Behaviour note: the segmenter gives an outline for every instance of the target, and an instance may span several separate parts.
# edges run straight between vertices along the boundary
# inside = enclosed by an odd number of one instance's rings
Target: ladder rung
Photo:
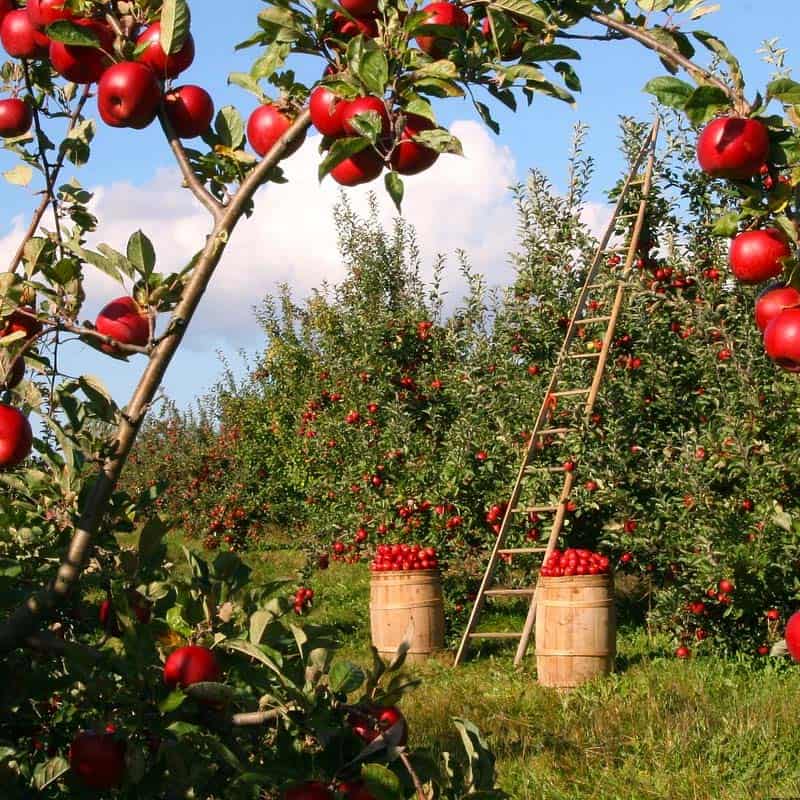
[[[521,638],[523,633],[504,633],[474,632],[469,634],[470,638],[499,639],[508,639]]]
[[[487,590],[483,593],[487,596],[500,596],[504,597],[506,596],[510,597],[515,596],[529,596],[535,593],[535,588],[519,589],[515,589],[503,587],[500,587],[496,589]]]
[[[634,212],[632,213],[618,215],[615,219],[618,221],[622,219],[626,219],[638,217],[639,213],[640,212]]]
[[[547,548],[545,547],[539,547],[537,548],[507,548],[498,550],[498,554],[525,554],[542,553],[546,552]]]
[[[592,390],[589,388],[580,388],[582,389],[564,390],[566,391],[555,392],[550,394],[550,397],[566,397],[589,393]]]
[[[565,434],[571,431],[572,429],[564,427],[560,428],[556,428],[544,429],[537,432],[536,436],[541,436],[554,435]]]
[[[573,360],[578,359],[584,359],[599,358],[601,354],[600,352],[589,352],[591,353],[577,354],[570,355],[566,358]]]
[[[550,505],[546,506],[515,507],[511,513],[554,513],[559,509],[559,505]]]
[[[600,317],[593,317],[576,320],[576,324],[583,325],[604,322],[608,321],[612,318],[609,316],[602,316]]]
[[[616,254],[620,253],[625,252],[629,249],[630,245],[619,245],[621,246],[610,247],[603,250],[603,253],[608,254]]]
[[[540,472],[545,472],[560,473],[564,472],[563,466],[536,466],[530,465],[525,467],[525,472],[529,474]]]

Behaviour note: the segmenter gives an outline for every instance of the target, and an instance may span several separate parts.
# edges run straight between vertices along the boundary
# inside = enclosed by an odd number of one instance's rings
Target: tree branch
[[[215,225],[195,266],[181,300],[175,309],[169,328],[172,333],[161,340],[151,353],[150,360],[128,405],[126,414],[118,427],[113,454],[106,459],[87,495],[77,527],[53,584],[32,595],[0,625],[0,654],[17,647],[36,630],[49,613],[67,598],[79,579],[90,552],[93,537],[99,528],[111,497],[136,439],[141,424],[159,389],[167,369],[179,346],[238,223],[257,191],[268,178],[270,173],[294,143],[304,137],[310,124],[310,114],[306,108],[241,185],[238,191]]]
[[[260,712],[252,712],[233,714],[231,721],[232,725],[237,727],[252,726],[258,726],[280,718],[283,713],[281,709],[272,709],[272,710]]]
[[[418,800],[427,800],[427,799],[420,781],[419,777],[413,767],[407,754],[402,749],[399,753],[399,757],[412,780],[416,791]]]
[[[22,240],[7,269],[11,273],[15,272],[22,260],[27,243],[36,233],[43,217],[51,200],[50,193],[46,192],[39,206],[34,213],[30,224]],[[90,96],[90,86],[87,85],[69,121],[68,133],[74,127],[82,112]],[[63,166],[66,155],[66,148],[62,147],[51,174],[53,186],[57,180]]]
[[[725,82],[708,70],[698,65],[655,38],[645,29],[618,21],[607,15],[599,13],[592,13],[588,16],[594,21],[610,29],[614,30],[652,50],[676,66],[682,68],[696,80],[721,89],[730,99],[739,113],[746,114],[752,109],[742,96],[735,94]]]
[[[216,222],[220,221],[224,212],[224,207],[206,188],[194,172],[182,143],[176,133],[166,113],[163,100],[158,115],[163,130],[177,162],[187,187],[198,200],[209,212]]]

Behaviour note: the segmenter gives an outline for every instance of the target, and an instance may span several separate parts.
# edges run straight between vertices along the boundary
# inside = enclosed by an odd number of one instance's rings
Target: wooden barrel
[[[411,644],[407,659],[411,663],[425,660],[435,651],[444,648],[444,612],[441,579],[438,570],[372,572],[370,598],[370,615],[372,642],[383,658],[392,659],[413,621]]]
[[[540,578],[537,587],[536,626],[535,638],[538,681],[545,686],[559,688],[574,688],[598,676],[607,675],[613,671],[616,651],[616,624],[613,575],[588,575],[570,577]]]

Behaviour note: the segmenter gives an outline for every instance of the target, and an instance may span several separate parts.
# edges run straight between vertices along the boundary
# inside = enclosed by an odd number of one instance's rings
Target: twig
[[[255,726],[262,725],[266,723],[280,718],[283,712],[281,709],[272,709],[272,710],[260,712],[251,712],[234,714],[231,720],[232,725],[237,727],[244,726]]]
[[[169,326],[173,335],[164,338],[152,351],[149,362],[127,407],[127,414],[122,418],[117,431],[114,451],[104,462],[96,479],[89,490],[74,534],[53,584],[33,594],[0,625],[0,654],[14,649],[38,628],[45,617],[67,597],[79,579],[92,545],[92,539],[100,525],[127,459],[135,443],[139,428],[159,389],[167,369],[179,346],[238,223],[256,193],[291,146],[305,135],[310,125],[310,112],[305,110],[245,180],[214,226],[199,257]]]
[[[599,13],[592,13],[588,16],[594,21],[612,30],[617,31],[647,47],[677,66],[681,67],[694,78],[720,89],[730,98],[740,113],[747,114],[751,110],[749,105],[741,95],[735,94],[725,82],[708,70],[696,64],[692,61],[661,42],[644,29],[626,23],[620,22],[607,15]]]
[[[428,800],[425,794],[419,778],[414,769],[406,752],[400,749],[399,753],[399,757],[410,776],[414,785],[417,794],[418,800]]]
[[[9,272],[15,272],[22,260],[27,243],[35,234],[50,203],[50,194],[46,193],[33,215],[32,219],[19,247],[13,257],[7,270]],[[81,114],[86,103],[90,96],[90,86],[87,85],[69,121],[68,132],[73,128]],[[53,186],[57,180],[63,166],[66,155],[66,148],[62,148],[51,173]]]
[[[176,133],[167,115],[162,101],[158,116],[163,130],[177,162],[187,186],[194,195],[210,213],[216,222],[220,222],[224,213],[225,208],[207,189],[194,172],[182,143]]]

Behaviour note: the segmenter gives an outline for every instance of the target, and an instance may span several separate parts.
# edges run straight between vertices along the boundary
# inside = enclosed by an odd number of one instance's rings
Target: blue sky
[[[575,109],[542,96],[516,114],[496,109],[502,132],[499,140],[465,121],[476,119],[469,104],[459,101],[442,102],[436,110],[443,125],[457,125],[474,151],[467,150],[468,168],[436,165],[429,175],[407,182],[407,217],[424,228],[423,249],[429,262],[436,252],[451,250],[462,242],[442,237],[428,224],[432,207],[438,209],[450,190],[465,206],[448,205],[468,251],[474,243],[476,266],[486,268],[502,264],[504,247],[513,241],[513,218],[509,218],[506,187],[535,166],[549,174],[557,186],[562,186],[571,127],[579,120],[591,125],[588,147],[597,165],[592,199],[602,203],[603,189],[616,179],[621,163],[616,149],[619,114],[647,116],[651,99],[640,91],[648,79],[664,72],[656,57],[634,43],[581,43],[583,61],[577,65],[585,88]],[[277,280],[288,280],[300,294],[326,277],[337,279],[336,258],[307,232],[329,224],[329,209],[336,195],[330,186],[319,196],[310,176],[315,155],[294,156],[303,177],[295,188],[272,187],[264,193],[239,250],[233,248],[198,320],[198,330],[171,368],[166,383],[169,393],[184,405],[211,383],[221,368],[215,352],[224,351],[237,364],[237,350],[255,351],[261,341],[250,310]],[[142,132],[111,130],[100,124],[92,164],[77,173],[83,185],[100,190],[98,209],[106,235],[99,239],[122,248],[125,236],[138,227],[137,208],[145,230],[161,245],[163,269],[172,268],[202,242],[202,217],[175,184],[170,153],[156,128]],[[255,99],[225,82],[229,71],[246,71],[257,51],[233,52],[233,45],[255,31],[255,17],[263,5],[255,0],[237,0],[227,4],[192,2],[194,34],[199,57],[183,80],[207,87],[220,105],[234,103],[246,114],[254,107]],[[770,71],[756,53],[763,40],[800,29],[800,5],[794,0],[722,0],[722,9],[700,23],[724,39],[742,60],[750,95],[767,81]],[[127,365],[113,364],[76,344],[64,356],[69,369],[103,375],[121,403],[142,367],[143,360]],[[26,190],[0,185],[3,217],[0,221],[0,256],[4,257],[34,203],[33,188]],[[87,313],[115,295],[114,288],[92,283]],[[257,239],[258,229],[274,225],[276,209],[288,213],[288,207],[296,210],[268,240]],[[301,78],[312,79],[318,68],[305,62],[297,69]],[[13,158],[0,150],[0,172],[13,166]],[[475,226],[486,225],[483,235],[475,235]],[[780,42],[791,49],[792,40]]]

